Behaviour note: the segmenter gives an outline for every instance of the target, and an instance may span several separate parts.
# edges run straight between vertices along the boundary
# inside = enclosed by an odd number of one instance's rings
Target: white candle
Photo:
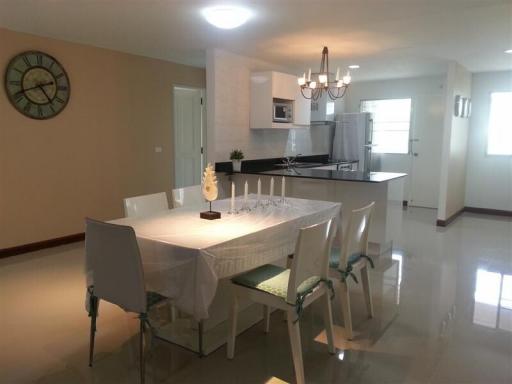
[[[244,190],[244,202],[247,203],[248,197],[248,183],[249,182],[245,181]]]
[[[282,179],[281,190],[281,196],[283,200],[285,197],[285,178],[283,175]]]
[[[340,70],[338,66],[336,74],[336,81],[340,80],[339,79],[339,76]]]
[[[262,179],[258,178],[257,189],[257,200],[259,201],[261,197],[261,180]]]
[[[235,186],[234,182],[232,182],[231,189],[231,211],[234,211],[235,207]]]
[[[274,194],[274,178],[272,177],[270,181],[270,198],[271,200]]]
[[[308,76],[307,80],[310,81],[311,81],[311,68],[309,68],[308,72]]]

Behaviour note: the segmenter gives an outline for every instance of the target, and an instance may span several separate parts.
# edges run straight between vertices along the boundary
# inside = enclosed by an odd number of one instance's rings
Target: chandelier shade
[[[338,66],[335,76],[329,70],[329,57],[328,48],[324,47],[322,51],[322,57],[319,72],[314,72],[312,73],[310,68],[303,76],[298,78],[298,85],[300,86],[302,95],[304,98],[316,101],[325,93],[333,100],[334,100],[344,97],[345,94],[351,81],[350,73],[347,71],[345,75],[340,78],[340,70]]]

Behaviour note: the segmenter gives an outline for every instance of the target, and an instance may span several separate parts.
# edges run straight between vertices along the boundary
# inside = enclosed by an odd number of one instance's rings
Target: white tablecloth
[[[228,214],[229,200],[214,201],[212,209],[222,213],[222,219],[210,220],[199,219],[199,212],[206,209],[197,207],[192,208],[188,207],[169,210],[146,217],[127,218],[110,221],[113,223],[132,226],[136,234],[141,253],[147,289],[158,292],[173,299],[177,308],[192,315],[198,320],[208,318],[208,308],[213,299],[219,279],[232,276],[264,264],[277,261],[293,253],[299,229],[338,216],[341,208],[341,203],[287,198],[287,204],[262,208],[250,212],[233,215]],[[250,200],[250,207],[255,204],[255,200]]]

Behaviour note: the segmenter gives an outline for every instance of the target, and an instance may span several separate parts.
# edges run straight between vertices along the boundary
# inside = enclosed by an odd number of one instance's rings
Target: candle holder
[[[251,210],[251,209],[247,201],[245,200],[244,199],[242,206],[240,210],[242,212],[250,212]]]
[[[235,208],[231,209],[230,207],[230,209],[227,213],[230,215],[234,215],[239,214],[239,211]]]

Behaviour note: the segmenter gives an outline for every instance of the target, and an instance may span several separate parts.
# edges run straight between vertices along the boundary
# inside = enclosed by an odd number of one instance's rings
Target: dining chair
[[[159,193],[151,194],[132,197],[123,199],[124,203],[125,217],[145,216],[162,211],[168,210],[169,206],[166,192],[161,192]]]
[[[206,200],[203,198],[201,185],[194,185],[194,186],[172,189],[173,207],[176,208],[188,206],[195,206],[203,204]]]
[[[234,298],[230,314],[230,332],[228,337],[227,356],[230,360],[234,357],[235,341],[237,330],[238,304],[240,298],[247,298],[264,306],[265,322],[265,332],[269,332],[269,319],[270,307],[286,311],[294,367],[297,383],[301,384],[305,383],[300,334],[299,321],[302,310],[318,299],[323,299],[323,313],[328,343],[328,350],[331,354],[335,353],[333,333],[331,301],[333,292],[332,282],[328,279],[328,268],[329,254],[335,229],[335,225],[332,219],[300,230],[291,267],[290,269],[268,264],[234,277],[232,281],[233,294]]]
[[[348,340],[353,339],[353,334],[348,281],[350,277],[355,283],[359,282],[354,272],[360,271],[362,284],[368,315],[371,319],[374,315],[369,274],[369,266],[373,268],[373,262],[368,255],[368,237],[375,201],[366,206],[352,211],[348,223],[345,233],[339,225],[339,247],[332,247],[329,264],[331,277],[338,277],[339,281],[338,296],[340,297],[341,305],[345,327]]]
[[[157,293],[146,291],[142,264],[138,246],[133,228],[126,226],[107,223],[86,218],[86,238],[85,242],[86,260],[86,267],[88,282],[87,292],[88,296],[88,314],[91,319],[90,330],[89,366],[92,367],[98,310],[100,299],[116,305],[128,312],[138,313],[140,321],[139,345],[140,349],[140,380],[143,384],[145,379],[144,348],[144,334],[146,325],[150,326],[147,315],[149,308],[167,298]]]

